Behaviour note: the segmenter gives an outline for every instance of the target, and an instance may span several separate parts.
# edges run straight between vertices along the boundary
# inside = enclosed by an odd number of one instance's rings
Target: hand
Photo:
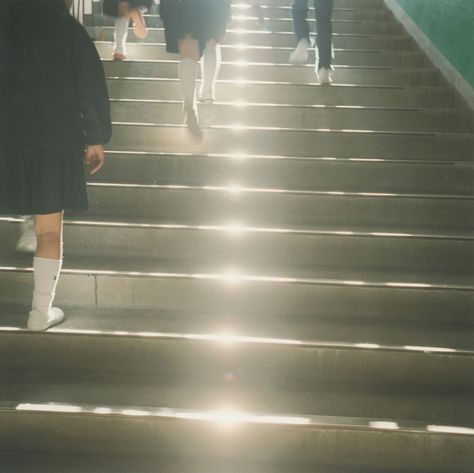
[[[85,152],[84,161],[85,164],[88,168],[90,174],[92,175],[101,169],[104,164],[105,158],[104,150],[102,145],[88,145]]]

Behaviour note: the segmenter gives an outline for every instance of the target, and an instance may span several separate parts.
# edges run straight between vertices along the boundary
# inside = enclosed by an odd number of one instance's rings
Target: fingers
[[[103,166],[105,159],[104,151],[102,146],[91,146],[87,148],[84,158],[84,162],[87,167],[90,174],[92,175],[99,171]]]
[[[93,175],[97,172],[103,167],[104,161],[104,154],[102,153],[97,153],[92,156],[91,162],[89,165],[89,171],[91,175]]]

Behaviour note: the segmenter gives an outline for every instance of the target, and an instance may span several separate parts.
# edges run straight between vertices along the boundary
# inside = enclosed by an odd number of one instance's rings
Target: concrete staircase
[[[316,86],[312,65],[291,67],[287,59],[294,43],[288,0],[266,0],[271,32],[258,30],[243,3],[234,4],[234,20],[225,44],[217,105],[200,107],[205,139],[199,145],[191,140],[181,122],[176,58],[166,54],[159,19],[154,11],[146,17],[152,31],[145,42],[130,44],[128,62],[111,62],[111,23],[97,12],[89,19],[108,77],[115,125],[106,168],[90,182],[90,211],[83,215],[68,215],[65,230],[65,267],[56,301],[68,313],[67,323],[41,335],[24,330],[32,287],[31,259],[14,253],[20,218],[0,218],[0,472],[149,473],[262,473],[356,472],[465,473],[474,471],[474,274],[473,116],[391,16],[381,0],[335,0],[335,86]]]

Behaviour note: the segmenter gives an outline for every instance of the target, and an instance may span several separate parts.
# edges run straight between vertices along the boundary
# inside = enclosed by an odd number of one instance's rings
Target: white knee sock
[[[194,108],[195,106],[196,75],[197,71],[197,63],[194,59],[186,58],[181,60],[179,71],[179,76],[182,92],[184,104],[184,108]]]
[[[201,61],[201,85],[200,94],[211,94],[214,98],[215,88],[215,82],[217,78],[221,64],[221,49],[219,43],[214,47],[206,47]]]
[[[127,18],[120,17],[115,19],[114,42],[114,53],[126,54],[126,45],[128,34],[129,19]]]
[[[43,313],[48,313],[51,308],[55,296],[55,292],[59,277],[62,265],[62,259],[57,260],[37,257],[35,257],[33,262],[34,272],[34,287],[33,302],[32,306],[33,310],[37,310]]]

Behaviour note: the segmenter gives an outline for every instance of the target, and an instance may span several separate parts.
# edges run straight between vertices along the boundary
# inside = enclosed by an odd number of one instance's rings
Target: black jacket
[[[111,138],[110,106],[103,68],[95,47],[82,26],[68,13],[63,0],[0,0],[0,139],[68,152],[81,152],[87,144],[104,144]]]

